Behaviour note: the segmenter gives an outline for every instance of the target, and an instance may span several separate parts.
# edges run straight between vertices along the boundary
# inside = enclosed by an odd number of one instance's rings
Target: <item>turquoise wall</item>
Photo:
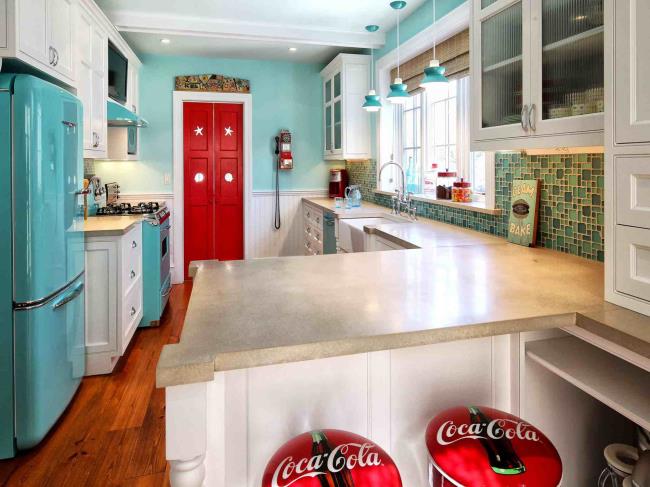
[[[400,26],[400,43],[404,42],[431,25],[433,16],[433,5],[432,0],[428,0],[409,16],[401,21]],[[436,20],[438,20],[468,0],[436,0]],[[386,44],[380,49],[376,51],[377,60],[396,48],[396,28],[386,33]]]
[[[172,93],[174,86],[174,77],[178,75],[212,73],[250,79],[253,98],[253,190],[268,190],[274,188],[274,136],[283,128],[291,129],[293,136],[294,170],[281,173],[281,188],[286,189],[309,189],[326,188],[329,166],[322,158],[322,91],[319,73],[323,66],[319,64],[304,64],[287,62],[148,55],[140,57],[143,63],[140,79],[140,104],[142,116],[150,122],[150,127],[141,130],[141,160],[136,162],[97,161],[94,168],[104,181],[114,180],[119,182],[124,193],[172,192],[172,183],[164,184],[164,174],[172,174]]]

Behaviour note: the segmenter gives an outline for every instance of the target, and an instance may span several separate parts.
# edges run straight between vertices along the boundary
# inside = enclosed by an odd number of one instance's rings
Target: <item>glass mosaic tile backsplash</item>
[[[602,262],[604,258],[604,173],[603,154],[525,156],[514,153],[497,153],[495,162],[496,178],[496,206],[504,211],[501,216],[487,215],[471,211],[422,202],[416,202],[420,216],[504,237],[507,233],[511,189],[513,179],[541,179],[541,192],[539,216],[538,245]],[[376,161],[356,162],[346,164],[351,183],[360,185],[364,200],[390,207],[390,197],[373,193],[376,186]]]

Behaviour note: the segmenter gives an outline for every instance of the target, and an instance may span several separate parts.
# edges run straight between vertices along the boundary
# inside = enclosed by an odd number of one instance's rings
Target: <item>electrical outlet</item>
[[[169,173],[164,173],[164,185],[170,185],[171,183],[171,174]]]

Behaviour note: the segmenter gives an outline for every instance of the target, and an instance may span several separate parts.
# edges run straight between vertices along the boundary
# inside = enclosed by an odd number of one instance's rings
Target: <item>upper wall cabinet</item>
[[[329,160],[353,160],[370,159],[371,155],[370,136],[370,116],[362,108],[369,86],[370,64],[370,56],[360,55],[340,54],[320,73],[323,79],[324,123],[324,159]]]
[[[473,150],[494,150],[602,146],[604,121],[604,49],[603,0],[472,0],[472,31],[471,67],[472,99],[476,105],[473,114],[471,136]]]
[[[107,60],[108,38],[106,33],[92,13],[83,5],[79,5],[76,26],[76,43],[78,59],[77,74],[78,85],[77,94],[84,106],[84,158],[105,158],[107,147],[107,128],[106,117],[107,107],[106,102],[108,89],[107,70],[108,72]]]
[[[74,22],[74,6],[71,0],[0,0],[0,9],[4,9],[6,14],[0,22],[6,22],[0,29],[0,47],[4,44],[4,48],[0,48],[0,57],[10,57],[17,58],[31,65],[66,84],[73,86],[75,81],[73,42]],[[6,37],[3,43],[1,37]]]
[[[650,21],[650,2],[641,0],[615,0],[616,8],[613,21],[615,25],[614,33],[615,51],[615,56],[613,60],[613,70],[616,75],[614,81],[615,129],[615,144],[625,144],[650,143],[650,63],[648,59],[650,52],[650,36],[647,29]]]

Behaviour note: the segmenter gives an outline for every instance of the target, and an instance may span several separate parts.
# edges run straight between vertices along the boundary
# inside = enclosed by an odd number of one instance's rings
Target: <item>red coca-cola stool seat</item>
[[[492,408],[471,406],[453,408],[443,412],[429,422],[426,432],[426,443],[429,454],[429,480],[431,487],[463,486],[468,487],[557,487],[562,480],[562,464],[558,452],[546,436],[536,428],[515,416]]]
[[[308,432],[295,437],[280,447],[267,464],[262,481],[262,487],[401,487],[402,483],[397,467],[387,453],[373,442],[361,436],[345,431],[328,429]]]

